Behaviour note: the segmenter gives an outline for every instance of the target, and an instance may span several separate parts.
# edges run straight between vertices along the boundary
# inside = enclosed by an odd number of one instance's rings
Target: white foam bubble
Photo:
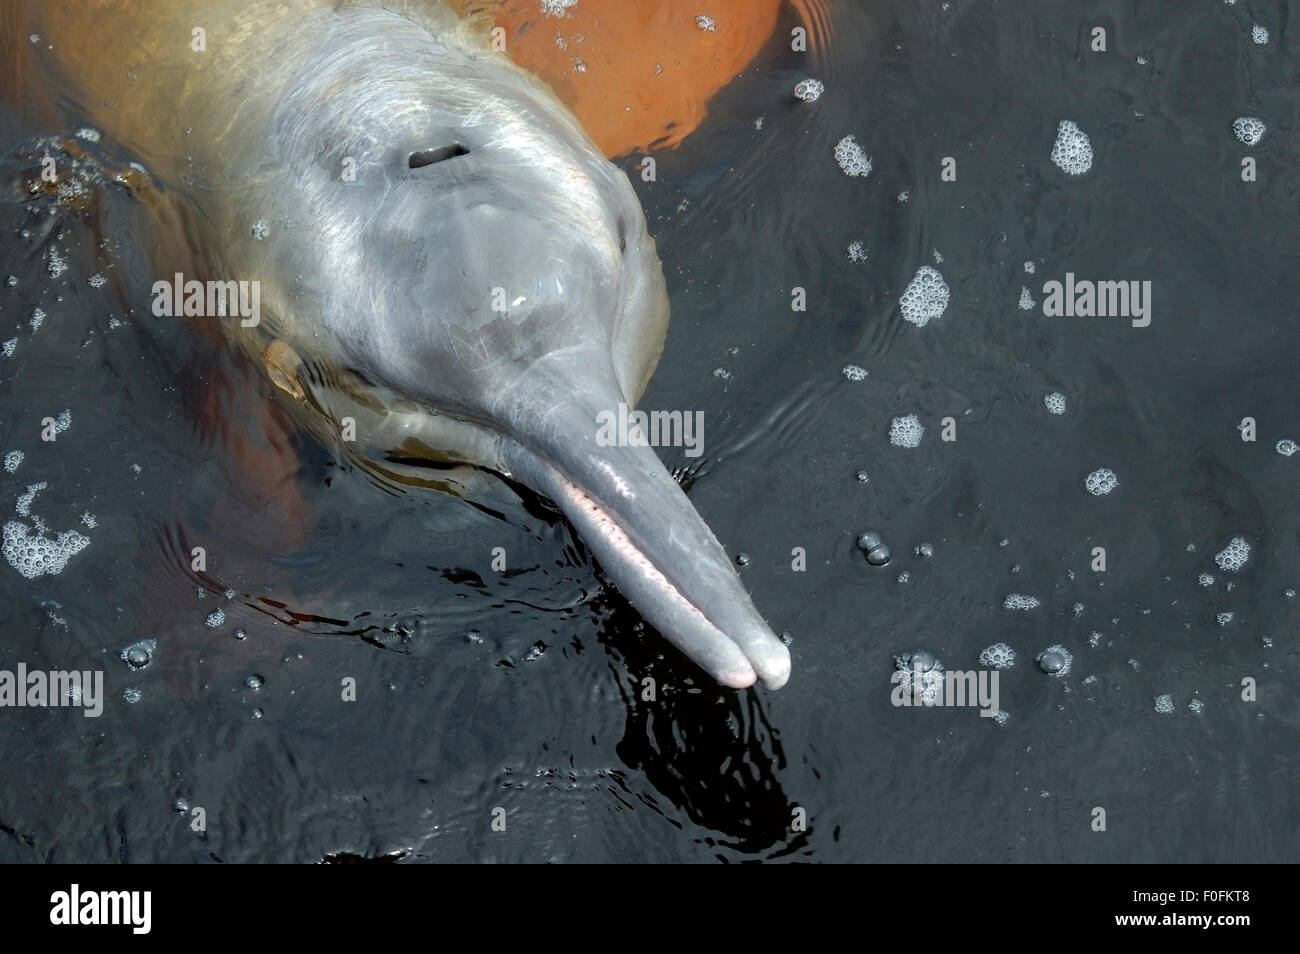
[[[25,458],[25,453],[20,450],[12,450],[5,453],[3,460],[3,466],[5,471],[9,473],[14,474]]]
[[[795,85],[794,96],[801,101],[810,103],[818,100],[823,93],[825,88],[822,81],[812,78],[807,78]]]
[[[15,352],[18,342],[18,338],[12,338],[5,341],[0,346],[0,350],[5,358],[11,357]]]
[[[1238,536],[1231,539],[1225,548],[1215,555],[1215,562],[1221,570],[1229,572],[1238,572],[1248,560],[1250,555],[1250,545],[1244,537]]]
[[[1276,449],[1278,454],[1287,457],[1293,456],[1300,447],[1294,440],[1288,439],[1283,439],[1277,442]]]
[[[30,508],[37,494],[48,487],[48,483],[43,481],[28,486],[25,492],[18,497],[16,503],[16,512],[22,516],[30,516]]]
[[[1039,600],[1033,596],[1015,593],[1011,593],[1005,598],[1003,605],[1005,609],[1016,611],[1027,611],[1036,608],[1041,605]]]
[[[1047,674],[1055,678],[1063,678],[1069,674],[1072,668],[1073,660],[1073,656],[1071,652],[1062,645],[1057,644],[1048,647],[1039,657],[1054,653],[1061,657],[1063,664],[1059,670]]]
[[[1044,404],[1049,413],[1056,415],[1061,415],[1065,413],[1067,408],[1067,401],[1065,396],[1059,392],[1054,392],[1044,396]]]
[[[81,127],[75,132],[75,136],[89,142],[95,143],[100,141],[101,133],[96,129],[92,127]]]
[[[1266,126],[1262,120],[1256,117],[1247,117],[1243,116],[1235,119],[1232,126],[1233,133],[1239,141],[1248,146],[1257,145],[1263,138],[1266,132]]]
[[[898,447],[913,448],[919,446],[924,434],[924,428],[916,414],[913,414],[894,418],[891,423],[889,434],[891,444]]]
[[[566,15],[566,11],[576,5],[579,0],[540,0],[540,8],[542,13],[547,16],[562,17]]]
[[[207,626],[211,628],[216,628],[221,626],[225,621],[225,614],[223,610],[219,608],[207,616],[205,621]]]
[[[142,691],[137,687],[125,687],[122,694],[125,703],[132,704],[138,703],[142,698]]]
[[[1026,311],[1031,311],[1036,307],[1036,303],[1028,287],[1022,287],[1018,304],[1020,309]]]
[[[1090,493],[1097,496],[1109,494],[1118,486],[1118,480],[1116,475],[1110,468],[1100,468],[1087,476],[1085,480],[1085,489]]]
[[[97,521],[95,517],[88,512],[83,512],[80,519],[84,526],[90,529],[93,529],[97,527]]]
[[[1204,708],[1204,704],[1202,700],[1194,698],[1189,703],[1187,708],[1194,713],[1199,714]]]
[[[920,327],[924,327],[929,321],[942,315],[949,302],[950,290],[942,276],[936,269],[926,265],[920,267],[902,295],[900,305],[904,319]]]
[[[1265,45],[1269,42],[1270,34],[1267,28],[1259,24],[1252,25],[1252,41],[1258,45]]]
[[[47,537],[18,521],[9,521],[2,527],[3,554],[7,562],[25,578],[32,579],[46,575],[56,575],[64,569],[69,559],[89,545],[90,539],[74,531],[65,531],[56,538]]]
[[[864,244],[860,241],[854,241],[848,247],[847,253],[851,262],[858,263],[866,262],[868,256]]]
[[[868,376],[868,372],[863,368],[859,366],[850,364],[845,366],[841,371],[848,381],[857,382],[864,380]]]
[[[57,279],[68,267],[66,261],[58,250],[51,245],[46,251],[47,267],[47,271],[50,276]]]
[[[1221,612],[1216,615],[1216,620],[1219,626],[1225,626],[1232,622],[1235,617],[1235,613],[1231,611],[1224,612]]]
[[[102,273],[95,273],[88,278],[87,281],[88,285],[93,288],[99,288],[104,286],[108,281]]]
[[[1034,274],[1036,270],[1036,264],[1032,261],[1026,261],[1023,265],[1024,272],[1027,274]]]
[[[695,17],[696,26],[703,32],[716,32],[716,21],[710,16],[704,14],[700,14]]]
[[[46,317],[46,313],[39,307],[34,308],[28,323],[33,332],[41,327]]]
[[[1215,578],[1212,574],[1202,572],[1198,577],[1198,584],[1204,588],[1210,587],[1215,583]]]
[[[851,177],[866,177],[872,170],[872,162],[853,135],[848,135],[841,139],[834,148],[834,157],[844,174]]]
[[[1167,694],[1163,694],[1155,698],[1154,708],[1157,713],[1164,714],[1171,714],[1174,710],[1174,703],[1171,695]]]
[[[1005,643],[999,642],[987,647],[980,653],[979,660],[982,667],[1001,670],[1007,669],[1015,664],[1016,656],[1014,649]]]
[[[1058,133],[1051,152],[1051,160],[1068,175],[1077,176],[1087,173],[1091,168],[1093,160],[1093,152],[1089,138],[1074,121],[1062,120],[1058,126]]]

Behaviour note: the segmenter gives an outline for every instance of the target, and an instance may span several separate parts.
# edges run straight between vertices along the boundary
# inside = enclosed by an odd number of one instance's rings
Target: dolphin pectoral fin
[[[784,686],[790,674],[790,653],[759,615],[719,542],[649,447],[611,447],[568,454],[554,462],[510,440],[504,456],[516,477],[551,498],[562,510],[605,571],[632,605],[669,641],[722,685],[743,689],[757,681],[770,690]]]

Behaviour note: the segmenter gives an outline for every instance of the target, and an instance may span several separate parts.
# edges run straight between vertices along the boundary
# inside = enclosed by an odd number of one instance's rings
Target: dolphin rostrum
[[[602,446],[597,418],[640,397],[662,349],[668,306],[663,274],[642,210],[625,174],[606,160],[552,91],[482,40],[482,32],[435,0],[113,0],[33,0],[10,6],[9,36],[40,37],[22,47],[16,97],[28,111],[81,112],[180,199],[185,242],[201,269],[221,280],[258,282],[261,314],[256,325],[235,316],[219,319],[232,338],[258,357],[321,433],[354,421],[358,441],[374,451],[463,462],[513,477],[555,502],[623,594],[661,634],[724,686],[780,688],[790,676],[790,654],[756,610],[720,544],[649,446]]]

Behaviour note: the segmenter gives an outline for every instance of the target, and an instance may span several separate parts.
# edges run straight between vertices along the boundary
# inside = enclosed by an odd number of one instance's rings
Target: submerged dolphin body
[[[638,201],[625,175],[604,158],[549,89],[493,51],[439,2],[339,3],[303,0],[248,5],[230,0],[45,0],[8,28],[54,38],[49,53],[33,43],[29,65],[189,203],[188,241],[216,279],[260,281],[262,321],[247,329],[235,317],[222,322],[324,426],[354,418],[359,441],[380,452],[466,462],[514,477],[557,503],[624,596],[670,641],[724,686],[780,688],[790,675],[790,654],[759,615],[719,543],[649,446],[599,446],[597,415],[638,400],[660,354],[668,316],[662,271]],[[96,48],[123,52],[108,74],[76,80]]]

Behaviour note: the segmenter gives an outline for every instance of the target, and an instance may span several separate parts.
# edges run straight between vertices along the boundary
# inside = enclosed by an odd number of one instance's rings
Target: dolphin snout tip
[[[762,652],[754,654],[759,657],[750,659],[756,673],[758,682],[767,690],[776,690],[782,688],[789,680],[792,668],[789,650],[784,644],[769,634]]]
[[[731,689],[746,689],[754,685],[758,680],[758,675],[752,667],[742,666],[712,673],[713,677],[721,686]]]

